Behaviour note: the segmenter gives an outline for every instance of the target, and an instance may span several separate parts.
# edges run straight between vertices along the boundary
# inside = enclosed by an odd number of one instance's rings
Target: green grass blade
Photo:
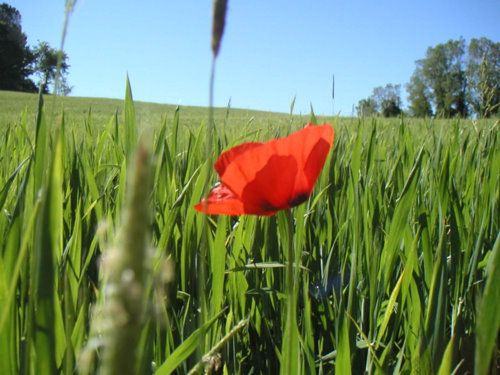
[[[487,374],[495,346],[496,344],[498,349],[498,344],[496,341],[500,328],[500,232],[498,233],[488,264],[486,274],[486,284],[481,302],[479,303],[476,327],[475,372],[478,375],[482,375]]]
[[[125,145],[124,149],[126,157],[130,157],[132,153],[136,147],[138,134],[137,133],[136,119],[135,108],[133,100],[131,87],[128,75],[127,74],[126,84],[126,88],[124,108],[124,133],[125,139],[124,141]]]
[[[351,354],[349,334],[349,324],[347,316],[343,320],[342,327],[341,325],[340,339],[338,343],[336,360],[335,367],[335,374],[344,374],[348,375],[352,373],[351,364]]]
[[[154,375],[168,375],[174,372],[178,366],[190,356],[198,348],[198,344],[200,339],[200,335],[205,334],[210,327],[215,323],[218,318],[222,315],[223,311],[220,312],[220,313],[209,320],[203,325],[197,329],[176,348],[167,359],[157,370]]]
[[[36,127],[35,131],[36,133],[34,155],[35,162],[34,165],[34,195],[36,195],[42,187],[47,169],[48,161],[48,140],[49,136],[48,129],[43,110],[43,98],[41,90],[38,99],[38,107],[36,121]]]
[[[448,375],[452,373],[452,368],[454,341],[455,341],[453,335],[452,337],[448,343],[442,359],[441,362],[437,375]]]
[[[227,226],[228,219],[225,217],[220,217],[218,223],[214,241],[210,249],[211,273],[212,283],[210,303],[210,309],[211,311],[210,316],[217,316],[221,309],[224,297],[224,282],[226,267],[225,263],[226,255],[226,249],[225,242],[227,230]]]
[[[18,175],[25,163],[29,161],[32,157],[27,157],[29,158],[24,159],[16,168],[9,177],[0,191],[0,211],[4,206],[5,202],[7,198],[7,194],[8,194],[13,183],[15,179]]]
[[[394,312],[395,304],[396,304],[396,300],[399,294],[404,276],[407,271],[405,269],[399,278],[393,290],[389,299],[383,319],[378,333],[377,342],[380,342],[385,333],[389,323],[390,318]]]
[[[61,247],[62,235],[62,179],[63,175],[62,164],[62,139],[57,135],[50,171],[50,179],[43,199],[41,211],[37,221],[35,237],[35,258],[34,281],[35,303],[33,307],[34,321],[34,349],[36,353],[35,367],[36,373],[55,373],[57,367],[56,360],[61,358],[56,358],[60,344],[61,335],[59,330],[61,316],[56,306],[59,302],[56,293],[56,262],[62,251]]]
[[[14,343],[18,341],[16,333],[16,318],[15,309],[12,303],[12,298],[9,292],[8,277],[8,273],[6,267],[2,258],[0,258],[0,306],[2,306],[0,310],[1,315],[0,326],[0,373],[5,374],[14,374],[19,372],[17,361],[17,351]],[[6,322],[10,323],[6,327],[4,326]]]

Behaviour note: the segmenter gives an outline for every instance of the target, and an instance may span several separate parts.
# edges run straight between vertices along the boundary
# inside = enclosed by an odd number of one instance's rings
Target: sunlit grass
[[[227,218],[211,217],[207,244],[206,325],[199,327],[199,270],[196,253],[200,251],[203,216],[192,208],[204,195],[206,109],[134,103],[136,117],[125,121],[124,112],[133,102],[74,98],[45,98],[45,112],[36,122],[37,96],[0,92],[0,340],[0,373],[72,373],[79,362],[92,372],[104,351],[100,324],[90,324],[102,302],[103,280],[99,278],[100,259],[117,234],[126,202],[127,180],[135,142],[126,141],[127,131],[148,132],[152,166],[151,206],[150,245],[150,272],[139,345],[129,350],[137,355],[139,373],[186,373],[202,359],[197,351],[200,340],[204,340],[206,365],[225,368],[226,373],[277,373],[285,358],[281,356],[286,287],[285,216]],[[486,355],[495,343],[499,323],[491,315],[500,308],[497,289],[500,218],[500,125],[493,120],[479,122],[400,119],[321,119],[332,121],[336,132],[335,145],[309,201],[293,210],[298,279],[298,329],[300,373],[406,373],[419,370],[423,373],[473,372],[475,362],[487,369]],[[215,153],[242,141],[263,140],[300,128],[309,117],[236,110],[216,109]],[[165,259],[173,267],[174,279],[164,278]],[[474,351],[476,340],[483,349]]]

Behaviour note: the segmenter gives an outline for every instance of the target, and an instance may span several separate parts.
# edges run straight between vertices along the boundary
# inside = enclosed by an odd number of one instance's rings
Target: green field
[[[50,95],[45,97],[45,111],[48,118],[54,120],[53,117],[59,115],[64,111],[67,125],[79,127],[84,127],[86,121],[89,121],[89,114],[94,126],[99,128],[108,123],[111,117],[116,113],[119,121],[123,122],[123,100],[99,98],[71,97],[55,97]],[[9,124],[15,124],[19,122],[22,114],[26,112],[30,124],[34,123],[37,110],[38,95],[0,90],[0,124],[4,127]],[[271,126],[276,126],[276,123],[289,123],[289,117],[279,113],[236,109],[220,108],[216,108],[214,113],[215,119],[219,124],[227,123],[231,126],[241,126],[253,124],[258,127]],[[136,124],[139,129],[149,128],[158,129],[165,117],[171,121],[177,106],[173,105],[141,102],[135,102]],[[182,126],[187,126],[195,128],[207,120],[207,109],[203,107],[194,107],[181,107],[182,119]],[[308,116],[295,116],[295,120],[301,122],[308,120]]]
[[[272,217],[207,217],[192,208],[207,193],[207,172],[211,184],[217,182],[210,163],[221,151],[241,142],[283,136],[307,123],[310,117],[223,108],[214,109],[213,153],[206,155],[208,109],[181,107],[119,100],[46,96],[42,112],[36,95],[0,92],[0,374],[11,374],[96,373],[100,366],[102,373],[188,373],[192,368],[227,374],[314,373],[327,374],[432,374],[495,373],[499,360],[500,284],[500,126],[498,120],[369,119],[317,118],[332,123],[335,130],[335,144],[309,201],[293,209],[295,261],[288,263],[287,217],[283,211]],[[287,269],[293,269],[293,288],[286,280]],[[286,309],[291,295],[297,309]],[[130,280],[130,269],[142,277]]]

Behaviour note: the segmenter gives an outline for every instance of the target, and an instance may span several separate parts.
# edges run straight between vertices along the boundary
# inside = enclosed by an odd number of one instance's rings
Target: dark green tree
[[[35,57],[34,71],[39,80],[39,84],[44,84],[44,91],[47,92],[47,88],[49,85],[54,83],[54,93],[67,95],[71,90],[67,83],[67,71],[69,67],[67,60],[68,58],[66,53],[53,48],[46,42],[39,42],[39,44],[34,48],[33,53]],[[57,74],[59,74],[59,81],[56,83]]]
[[[368,97],[370,98],[363,99],[358,102],[358,104],[356,108],[357,115],[360,117],[367,117],[379,115],[377,103],[375,101],[372,97]]]
[[[416,62],[417,67],[415,75],[420,79],[409,83],[408,88],[409,93],[415,93],[419,91],[418,88],[412,88],[413,83],[423,83],[428,89],[430,94],[429,98],[433,104],[435,115],[447,118],[457,116],[466,117],[468,113],[466,94],[465,51],[465,40],[462,38],[458,40],[450,40],[444,44],[439,44],[434,47],[429,47],[426,53],[426,57]]]
[[[479,39],[472,39],[469,44],[468,51],[467,68],[466,72],[468,85],[467,90],[467,98],[470,105],[478,117],[489,117],[500,113],[500,44],[483,37]]]
[[[428,117],[433,115],[432,106],[430,100],[430,89],[426,86],[422,72],[421,68],[418,63],[417,66],[409,82],[406,87],[408,92],[409,110],[410,115],[416,117]]]
[[[372,97],[375,101],[380,112],[384,117],[395,117],[401,114],[402,111],[401,106],[400,89],[400,85],[387,84],[386,86],[382,87],[376,87],[373,91]]]
[[[399,115],[402,111],[401,106],[400,89],[400,85],[387,84],[387,85],[383,87],[382,86],[374,88],[371,97],[359,101],[356,109],[358,116],[363,117],[381,115],[385,117],[394,117]]]
[[[21,26],[21,15],[17,9],[3,2],[0,6],[0,89],[6,90],[27,91],[36,91],[36,86],[29,77],[33,70],[33,66],[34,56],[27,44],[27,37],[23,32]]]

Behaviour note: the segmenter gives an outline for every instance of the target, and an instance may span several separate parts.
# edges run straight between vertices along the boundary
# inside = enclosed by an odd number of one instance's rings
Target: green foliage
[[[424,58],[416,61],[416,68],[407,87],[410,111],[412,115],[419,117],[429,116],[433,113],[438,116],[448,118],[456,116],[467,117],[472,110],[478,117],[489,117],[498,113],[500,106],[500,44],[483,37],[479,39],[472,39],[467,47],[464,39],[453,40],[428,48]]]
[[[33,92],[39,91],[32,79],[32,75],[38,78],[39,86],[43,88],[44,93],[48,92],[48,85],[56,80],[56,76],[60,74],[59,79],[53,90],[57,94],[67,95],[71,90],[67,83],[68,57],[63,51],[59,51],[51,47],[47,42],[39,41],[37,46],[31,47],[27,45],[27,36],[22,32],[21,15],[17,9],[3,2],[0,6],[0,90],[7,90]],[[67,7],[72,8],[72,2],[68,1]]]
[[[483,37],[479,39],[473,39],[469,42],[467,68],[468,100],[471,106],[480,118],[493,116],[500,113],[500,44]]]
[[[134,147],[136,130],[151,133],[152,177],[153,191],[140,199],[141,215],[135,223],[151,231],[151,267],[147,271],[139,344],[128,353],[136,353],[138,373],[187,373],[193,368],[221,369],[224,373],[279,373],[282,364],[288,363],[290,373],[439,373],[484,371],[497,347],[497,290],[500,219],[500,132],[492,120],[470,121],[381,119],[366,120],[334,119],[336,138],[331,155],[309,201],[292,210],[293,238],[289,238],[286,215],[270,217],[208,218],[208,241],[202,242],[203,216],[192,208],[204,194],[207,169],[204,148],[206,109],[165,107],[133,102],[130,94],[125,104],[112,101],[94,102],[89,112],[89,99],[59,98],[57,103],[47,99],[44,108],[64,103],[66,113],[49,118],[41,105],[35,120],[35,109],[1,108],[0,131],[0,368],[2,374],[53,372],[71,374],[77,365],[93,373],[104,353],[98,305],[102,302],[107,281],[98,278],[98,270],[123,218],[129,149]],[[215,109],[214,154],[240,142],[265,140],[301,127],[310,117]],[[296,316],[287,314],[287,277],[293,276]],[[198,258],[200,246],[206,246],[206,281],[200,290]],[[206,322],[199,325],[201,300],[207,300]],[[34,101],[36,97],[0,92],[3,96]],[[153,223],[147,226],[147,210]]]
[[[431,94],[429,89],[426,85],[423,78],[423,74],[421,68],[417,67],[415,71],[412,75],[410,81],[406,87],[408,92],[409,110],[411,116],[415,117],[424,118],[432,116],[433,113],[430,98]]]
[[[32,71],[33,54],[27,45],[27,36],[22,32],[21,21],[21,16],[17,9],[3,2],[0,6],[0,90],[37,91],[34,83],[28,78]]]
[[[372,97],[360,100],[356,108],[357,115],[360,117],[368,117],[375,116],[379,113],[378,110],[378,106],[376,102]]]
[[[386,86],[374,88],[372,94],[369,98],[360,100],[356,109],[359,117],[364,117],[380,114],[384,117],[398,117],[402,112],[402,107],[400,95],[400,85],[387,84]]]
[[[381,112],[384,117],[396,117],[400,115],[402,111],[401,109],[400,88],[399,84],[396,85],[388,84],[384,87],[379,87],[374,89],[373,94],[374,96],[380,104]]]
[[[487,280],[482,300],[478,308],[476,346],[475,373],[479,375],[486,374],[494,351],[499,349],[495,347],[495,341],[500,330],[500,317],[498,313],[500,306],[500,288],[497,287],[500,285],[500,231],[496,240],[486,268]]]
[[[464,39],[458,40],[450,40],[444,44],[439,44],[434,47],[428,48],[424,59],[418,61],[416,64],[421,66],[421,71],[425,81],[432,92],[436,115],[448,118],[457,115],[463,117],[467,117],[467,110],[465,94],[466,80],[464,63],[465,43]]]
[[[38,43],[38,45],[31,50],[35,57],[34,62],[34,68],[33,68],[35,75],[39,78],[39,82],[43,83],[44,93],[48,92],[47,87],[56,80],[58,73],[60,76],[60,82],[58,82],[58,87],[54,87],[54,92],[58,94],[67,95],[70,93],[71,89],[67,83],[68,57],[66,53],[62,51],[59,51],[53,48],[46,42],[43,41]]]

